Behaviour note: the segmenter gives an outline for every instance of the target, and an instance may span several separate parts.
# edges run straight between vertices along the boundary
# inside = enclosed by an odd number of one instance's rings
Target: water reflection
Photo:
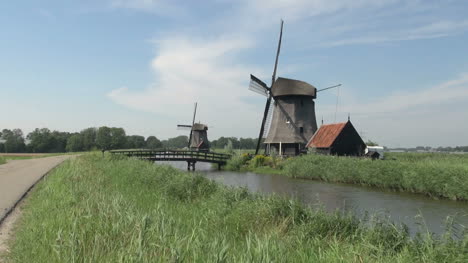
[[[434,200],[421,195],[384,191],[373,188],[350,185],[328,183],[301,179],[293,179],[283,176],[248,173],[241,173],[225,171],[218,171],[212,168],[210,164],[202,163],[197,163],[197,171],[202,173],[205,177],[229,186],[240,187],[245,187],[251,191],[263,193],[275,193],[279,195],[295,198],[304,203],[311,206],[319,205],[328,211],[339,210],[345,212],[352,212],[362,217],[367,213],[372,214],[380,214],[389,217],[392,221],[402,223],[408,226],[411,233],[418,232],[422,223],[432,232],[439,234],[443,233],[445,229],[445,221],[448,216],[455,216],[455,225],[459,233],[468,223],[468,203],[445,200]],[[181,169],[186,169],[186,162],[157,162],[168,164]]]

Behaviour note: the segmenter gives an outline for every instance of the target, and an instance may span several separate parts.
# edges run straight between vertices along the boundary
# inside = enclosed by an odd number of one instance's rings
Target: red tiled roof
[[[331,146],[337,137],[341,132],[346,125],[348,123],[346,122],[342,123],[338,123],[332,124],[322,125],[319,129],[312,137],[310,141],[308,142],[307,147],[326,148],[331,147]]]

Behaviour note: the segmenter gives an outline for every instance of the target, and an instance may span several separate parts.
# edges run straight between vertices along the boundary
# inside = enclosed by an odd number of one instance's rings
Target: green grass
[[[22,160],[27,159],[38,158],[47,157],[42,155],[40,156],[0,156],[0,164],[4,164],[9,160]]]
[[[252,165],[255,158],[249,161],[238,155],[233,157],[226,166],[226,170],[249,171],[260,173],[269,173],[280,174],[295,178],[301,178],[319,180],[330,182],[350,183],[375,187],[385,189],[423,194],[436,198],[446,198],[454,200],[468,200],[468,154],[415,153],[386,153],[386,160],[372,160],[364,158],[340,157],[311,154],[275,162],[274,169],[271,161],[266,165]]]
[[[0,164],[4,164],[5,163],[9,160],[24,160],[29,159],[42,158],[56,156],[64,155],[68,155],[81,154],[85,152],[68,152],[66,153],[47,153],[35,155],[25,156],[21,156],[1,155],[0,153]]]
[[[139,160],[102,158],[100,154],[87,154],[64,163],[38,184],[25,205],[19,225],[7,259],[16,262],[468,262],[468,236],[456,241],[451,239],[449,234],[439,239],[429,235],[420,235],[412,240],[403,229],[377,219],[365,225],[351,215],[331,214],[306,208],[294,201],[273,196],[267,197],[252,194],[243,189],[230,189],[219,185],[200,176],[186,173],[167,166],[160,166]]]

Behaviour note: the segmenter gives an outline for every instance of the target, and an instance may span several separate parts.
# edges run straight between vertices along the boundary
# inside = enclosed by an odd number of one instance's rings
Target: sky
[[[468,145],[468,2],[464,0],[433,1],[429,0],[209,0],[205,1],[149,0],[24,0],[20,1],[3,1],[0,5],[0,128],[21,128],[26,134],[36,128],[47,127],[52,130],[75,132],[85,128],[102,126],[123,127],[128,134],[153,135],[163,139],[187,133],[176,129],[176,124],[191,124],[194,103],[198,102],[197,120],[209,125],[209,140],[222,136],[257,137],[266,99],[247,89],[251,73],[270,84],[279,34],[280,19],[284,20],[283,40],[278,68],[278,76],[306,81],[319,89],[341,83],[342,87],[317,93],[316,110],[318,124],[347,121],[348,116],[363,138],[389,147],[440,146]]]

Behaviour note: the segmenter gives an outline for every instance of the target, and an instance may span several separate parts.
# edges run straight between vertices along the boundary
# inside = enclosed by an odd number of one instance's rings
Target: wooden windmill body
[[[263,137],[266,137],[264,144],[266,154],[270,154],[274,151],[280,155],[297,155],[306,150],[306,145],[309,140],[317,130],[317,126],[314,100],[317,96],[317,92],[328,89],[340,86],[338,85],[318,90],[314,86],[303,81],[285,78],[280,77],[276,79],[276,74],[281,45],[283,28],[283,21],[281,21],[280,35],[271,85],[270,87],[252,74],[249,89],[267,97],[267,100],[261,125],[258,143],[257,142],[256,154],[258,154]]]
[[[204,124],[200,123],[195,123],[196,114],[197,108],[197,103],[195,103],[192,125],[177,125],[178,129],[190,130],[189,140],[188,144],[188,148],[191,150],[198,151],[208,151],[210,150],[209,143],[207,135],[208,126]]]

